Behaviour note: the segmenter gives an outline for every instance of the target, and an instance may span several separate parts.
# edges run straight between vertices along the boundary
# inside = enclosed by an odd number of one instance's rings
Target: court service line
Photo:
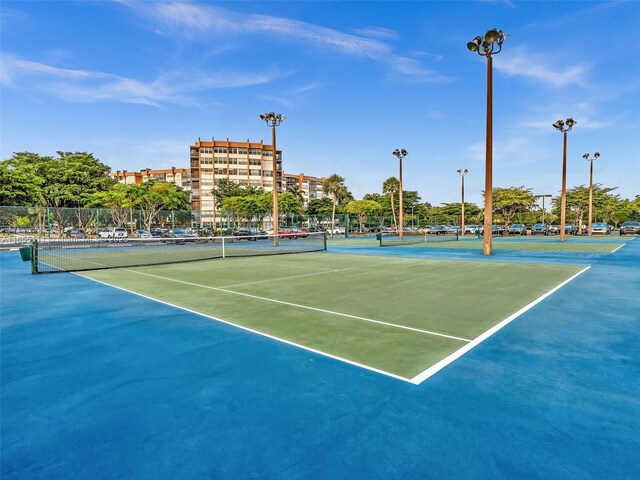
[[[268,279],[237,284],[227,285],[217,288],[232,288],[237,287],[271,282],[274,281],[285,280],[310,276],[321,275],[330,273],[334,273],[352,270],[356,270],[384,265],[402,263],[406,263],[407,259],[393,261],[383,262],[372,264],[363,265],[355,267],[350,267],[339,269],[326,269],[325,271],[302,274]]]
[[[410,379],[364,364],[360,363],[307,346],[300,344],[241,325],[194,310],[155,298],[121,287],[74,272],[70,273],[106,286],[113,288],[174,308],[212,320],[222,323],[268,338],[323,356],[336,360],[399,380],[410,383],[414,383]]]
[[[378,320],[318,308],[259,296],[230,290],[225,288],[215,287],[190,282],[133,270],[125,269],[120,269],[129,272],[152,277],[168,281],[231,294],[289,306],[297,308],[315,311],[322,313],[354,319],[383,325],[395,328],[418,332],[424,334],[442,337],[464,342],[471,342],[471,339],[464,338],[402,325],[395,324]]]
[[[418,385],[423,382],[481,343],[521,315],[572,281],[592,266],[588,266],[568,279],[564,281],[549,291],[514,313],[479,336],[472,341],[411,379],[411,383]]]
[[[623,244],[618,247],[611,252],[612,253],[614,253],[626,245],[626,244],[627,243]]]

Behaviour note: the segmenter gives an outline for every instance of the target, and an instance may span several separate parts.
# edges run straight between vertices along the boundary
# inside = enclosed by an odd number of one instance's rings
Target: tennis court
[[[134,267],[83,273],[87,278],[200,314],[402,379],[418,383],[424,380],[434,365],[475,345],[486,332],[582,271],[583,267],[546,265],[474,264],[452,261],[429,261],[407,258],[390,260],[384,257],[335,255],[324,253],[308,253],[304,255],[238,258],[146,267]]]
[[[180,263],[33,276],[14,252],[2,253],[2,434],[3,478],[462,478],[473,472],[475,478],[627,478],[637,464],[640,441],[632,419],[640,417],[637,376],[640,327],[638,323],[640,242],[626,238],[622,248],[600,252],[506,250],[489,259],[474,249],[403,246],[383,248],[334,241],[327,251],[311,251],[299,255],[241,256]],[[98,256],[81,258],[99,264],[126,246],[114,245]],[[424,251],[438,253],[439,258],[420,258]],[[235,248],[256,250],[255,241]],[[191,245],[168,246],[188,252]]]

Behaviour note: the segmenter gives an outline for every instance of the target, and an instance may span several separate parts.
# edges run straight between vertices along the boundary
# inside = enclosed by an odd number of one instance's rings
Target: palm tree
[[[333,236],[333,229],[335,225],[335,213],[338,197],[344,195],[347,189],[344,183],[344,178],[340,176],[336,173],[335,173],[324,180],[323,185],[323,192],[326,194],[331,194],[333,202],[332,216],[331,231],[331,236]]]
[[[382,189],[383,189],[383,193],[389,193],[391,198],[391,205],[392,213],[393,217],[394,229],[398,229],[397,228],[396,214],[394,204],[394,199],[395,193],[399,191],[400,185],[399,180],[394,177],[390,177],[384,181]]]

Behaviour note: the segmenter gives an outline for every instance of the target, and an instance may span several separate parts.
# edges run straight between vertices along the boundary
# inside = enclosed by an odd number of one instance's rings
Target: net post
[[[325,231],[323,233],[323,237],[324,249],[326,252],[327,248],[327,232]]]
[[[34,275],[38,273],[37,268],[37,240],[35,239],[31,242],[30,246],[31,254],[31,273]]]
[[[225,238],[223,235],[222,240],[222,257],[223,259],[226,258],[225,251]]]

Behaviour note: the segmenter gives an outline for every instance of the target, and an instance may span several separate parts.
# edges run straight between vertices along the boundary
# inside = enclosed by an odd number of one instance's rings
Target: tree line
[[[143,214],[142,222],[149,228],[158,212],[162,210],[187,211],[190,207],[189,193],[172,183],[152,180],[134,185],[121,184],[109,176],[111,169],[88,152],[67,152],[59,151],[55,157],[26,152],[15,153],[11,158],[0,162],[0,205],[75,208],[109,208],[115,221],[124,224],[132,217],[134,209]],[[336,215],[350,215],[357,219],[360,229],[377,222],[380,226],[389,218],[392,226],[397,226],[399,214],[399,180],[392,176],[382,182],[379,193],[367,193],[360,199],[355,199],[347,186],[343,177],[335,173],[325,179],[323,186],[325,197],[310,199],[305,209],[300,193],[293,189],[278,194],[279,210],[285,213],[331,218],[332,225],[336,225]],[[272,194],[256,187],[242,187],[232,181],[224,179],[217,182],[213,190],[215,210],[230,214],[241,220],[262,219],[272,212]],[[507,225],[516,221],[523,223],[534,223],[541,220],[542,212],[531,189],[524,186],[493,188],[493,206],[496,220]],[[595,184],[593,188],[593,219],[617,225],[624,221],[640,219],[640,194],[632,200],[620,198],[615,192],[616,188]],[[407,223],[416,220],[418,224],[459,222],[462,208],[459,202],[436,205],[423,201],[417,191],[403,190],[403,213]],[[571,223],[582,225],[587,222],[589,186],[580,185],[567,190],[567,218]],[[482,223],[483,212],[480,206],[465,201],[465,218],[467,222]],[[556,221],[560,213],[560,196],[552,198],[551,207],[545,214],[548,222]]]

